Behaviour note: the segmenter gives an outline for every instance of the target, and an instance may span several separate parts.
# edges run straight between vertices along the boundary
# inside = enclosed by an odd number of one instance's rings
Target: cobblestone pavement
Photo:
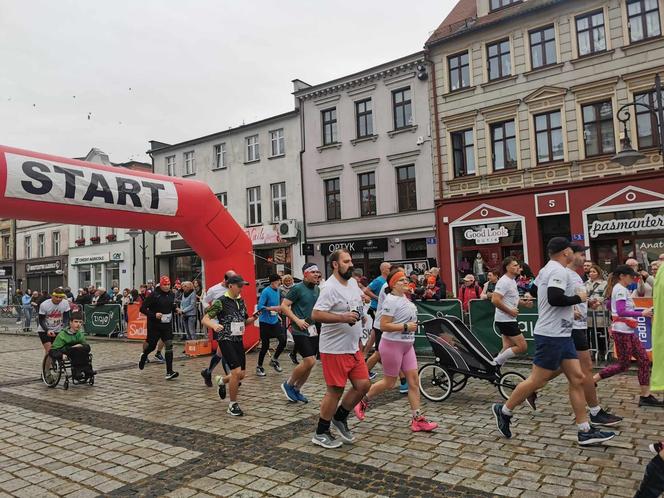
[[[164,366],[150,363],[142,373],[135,367],[141,344],[98,340],[92,343],[98,375],[94,386],[49,389],[38,380],[42,350],[36,337],[0,335],[0,497],[166,496],[170,497],[255,496],[309,497],[314,496],[368,497],[373,496],[434,497],[531,496],[632,497],[648,460],[647,444],[664,434],[664,411],[636,407],[636,378],[629,376],[616,377],[600,386],[604,404],[625,417],[620,435],[605,447],[579,448],[563,381],[556,381],[542,392],[537,413],[522,408],[515,416],[513,440],[499,439],[488,407],[500,398],[497,390],[486,382],[474,381],[443,403],[424,403],[425,413],[442,426],[433,434],[413,434],[409,431],[407,401],[395,391],[385,394],[368,414],[365,422],[349,419],[358,441],[336,450],[325,450],[310,443],[324,386],[319,365],[304,390],[311,400],[308,405],[287,403],[278,386],[292,366],[285,356],[283,375],[269,369],[267,378],[254,377],[256,354],[248,355],[248,376],[240,391],[240,403],[246,415],[240,419],[228,416],[215,390],[204,387],[199,372],[209,359],[179,359],[175,365],[181,376],[173,382],[164,381]]]

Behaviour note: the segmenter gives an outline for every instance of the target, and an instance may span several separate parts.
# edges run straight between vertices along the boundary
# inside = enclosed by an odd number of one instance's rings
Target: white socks
[[[582,432],[589,432],[591,429],[589,422],[583,422],[585,423],[578,424],[578,430]]]
[[[599,406],[595,406],[597,407],[589,407],[589,411],[592,416],[597,416],[597,414],[601,411],[601,407]]]
[[[502,366],[503,365],[510,359],[516,356],[512,348],[509,348],[503,351],[494,358],[494,360],[497,364]]]
[[[505,405],[503,405],[502,409],[502,413],[507,416],[510,417],[512,416],[512,410],[511,410]]]

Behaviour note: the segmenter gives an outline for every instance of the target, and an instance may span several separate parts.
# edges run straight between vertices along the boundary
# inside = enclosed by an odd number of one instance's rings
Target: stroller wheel
[[[429,400],[437,402],[443,401],[449,397],[453,390],[452,380],[448,372],[443,368],[436,364],[431,363],[423,365],[418,371],[419,381],[419,389],[423,396]]]
[[[516,387],[519,383],[525,380],[524,376],[518,372],[510,371],[511,372],[506,372],[501,375],[498,381],[498,388],[501,395],[506,401],[510,396]]]

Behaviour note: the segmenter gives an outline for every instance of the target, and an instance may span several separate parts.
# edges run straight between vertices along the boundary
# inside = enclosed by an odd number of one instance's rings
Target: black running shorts
[[[510,337],[514,337],[522,334],[521,330],[520,330],[517,321],[513,322],[495,322],[495,324],[501,334],[502,335]]]
[[[239,367],[242,371],[246,369],[246,360],[243,342],[237,342],[226,340],[220,340],[219,345],[223,359],[227,362],[231,370],[233,370]]]
[[[382,336],[382,331],[376,328],[373,328],[375,335],[374,348],[377,352],[379,347]]]
[[[313,337],[309,336],[299,335],[293,335],[293,339],[297,352],[304,358],[311,357],[315,357],[318,352],[318,336]]]
[[[40,331],[38,331],[39,339],[40,339],[42,344],[51,343],[55,342],[56,336],[57,335],[51,336],[49,336],[46,332]]]
[[[577,351],[588,351],[590,348],[588,337],[588,333],[587,329],[574,329],[572,332],[572,337]]]

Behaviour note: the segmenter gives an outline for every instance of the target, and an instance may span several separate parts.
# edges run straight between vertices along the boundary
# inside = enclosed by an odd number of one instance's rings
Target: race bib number
[[[308,330],[309,337],[314,337],[318,336],[318,334],[317,329],[315,325],[310,325],[307,330]]]
[[[161,319],[161,323],[171,323],[172,319],[172,314],[170,313],[168,314],[162,314]]]
[[[240,322],[231,322],[231,335],[234,336],[239,336],[243,335],[245,327],[244,323]]]

